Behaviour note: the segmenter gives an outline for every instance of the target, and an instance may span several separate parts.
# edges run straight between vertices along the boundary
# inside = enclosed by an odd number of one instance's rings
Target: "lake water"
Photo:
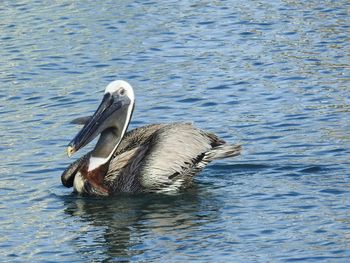
[[[350,1],[129,1],[4,1],[0,7],[0,84],[0,158],[0,262],[101,262],[127,261],[138,262],[294,262],[349,262],[350,252]],[[100,102],[105,86],[114,79],[125,79],[134,86],[137,98],[131,128],[157,122],[192,121],[199,127],[216,133],[229,142],[243,144],[244,150],[239,158],[222,160],[207,167],[196,179],[195,187],[177,196],[148,195],[138,196],[124,195],[110,199],[84,198],[75,195],[61,185],[60,176],[65,167],[74,160],[65,156],[65,148],[79,128],[68,123],[74,118],[91,114]]]

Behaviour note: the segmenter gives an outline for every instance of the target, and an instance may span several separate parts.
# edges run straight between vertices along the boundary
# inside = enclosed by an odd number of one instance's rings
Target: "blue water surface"
[[[189,261],[206,262],[348,262],[350,253],[350,1],[256,1],[123,1],[3,1],[0,6],[0,137],[0,262],[185,262]],[[136,93],[136,106],[130,128],[157,122],[192,121],[200,128],[214,132],[231,143],[241,143],[244,148],[241,157],[214,162],[196,178],[195,187],[177,196],[148,195],[144,196],[123,195],[111,199],[83,198],[75,195],[61,185],[60,174],[72,160],[65,157],[65,147],[80,128],[68,123],[74,118],[91,114],[99,104],[105,86],[114,79],[125,79],[133,85]]]

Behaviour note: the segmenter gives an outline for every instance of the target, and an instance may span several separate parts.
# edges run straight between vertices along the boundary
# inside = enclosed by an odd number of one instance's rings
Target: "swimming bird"
[[[130,193],[160,193],[173,194],[192,185],[192,178],[203,169],[212,160],[236,156],[240,154],[241,146],[228,144],[214,134],[197,128],[190,123],[153,124],[137,128],[126,132],[131,119],[135,104],[135,96],[132,86],[126,81],[118,80],[112,82],[106,87],[102,101],[92,117],[77,118],[73,123],[85,125],[69,144],[67,148],[67,153],[69,157],[74,153],[88,144],[99,135],[100,136],[93,150],[71,164],[63,173],[61,177],[62,184],[67,187],[73,187],[75,192],[83,195],[110,196],[123,192]]]

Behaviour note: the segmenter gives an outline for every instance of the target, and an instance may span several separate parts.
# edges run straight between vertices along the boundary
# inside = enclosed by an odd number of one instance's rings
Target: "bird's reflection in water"
[[[65,212],[83,225],[80,230],[79,237],[75,240],[74,245],[83,258],[87,257],[91,260],[93,258],[103,259],[117,261],[127,261],[150,250],[158,249],[152,246],[160,242],[166,248],[175,250],[182,240],[190,238],[193,232],[200,231],[200,228],[204,225],[217,220],[220,212],[220,202],[213,196],[204,190],[197,187],[175,196],[156,195],[154,194],[130,196],[124,195],[109,199],[86,198],[76,197],[66,201],[66,207]],[[165,240],[171,244],[164,244]],[[153,240],[153,245],[148,243]],[[175,239],[177,244],[173,243]]]

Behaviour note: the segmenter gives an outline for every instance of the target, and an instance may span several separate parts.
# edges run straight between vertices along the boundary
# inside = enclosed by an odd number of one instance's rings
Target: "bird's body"
[[[72,163],[62,174],[62,183],[68,187],[73,186],[76,192],[81,194],[92,195],[111,196],[122,192],[133,193],[165,193],[172,194],[190,186],[194,176],[213,160],[240,155],[241,146],[237,145],[230,145],[213,134],[199,129],[188,123],[173,123],[171,124],[153,124],[134,129],[122,135],[116,147],[115,136],[111,131],[101,133],[101,137],[94,150]],[[104,148],[114,148],[106,153]],[[109,157],[101,157],[96,154],[104,155]],[[112,147],[108,146],[113,143]],[[87,122],[91,122],[90,118]]]

